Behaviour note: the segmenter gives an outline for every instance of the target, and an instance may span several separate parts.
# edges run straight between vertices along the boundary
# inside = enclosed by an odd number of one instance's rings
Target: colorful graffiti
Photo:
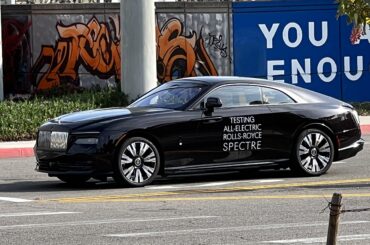
[[[119,21],[118,17],[110,17],[111,26],[107,23],[98,21],[95,16],[87,24],[79,23],[69,25],[57,24],[56,28],[60,37],[56,42],[56,46],[43,45],[41,52],[32,69],[33,78],[33,82],[38,90],[49,89],[60,85],[64,83],[71,83],[79,86],[79,68],[81,65],[90,73],[97,76],[102,79],[107,79],[113,75],[117,81],[120,79],[120,35]],[[38,80],[38,76],[41,72],[47,66],[45,73]]]
[[[87,24],[80,23],[76,23],[69,25],[57,24],[56,27],[60,38],[56,41],[56,46],[48,45],[43,45],[40,54],[32,68],[32,80],[37,90],[48,89],[66,83],[71,83],[79,86],[79,68],[81,65],[90,73],[97,76],[102,79],[107,79],[113,75],[118,82],[120,78],[120,40],[119,17],[114,18],[110,17],[110,24],[98,21],[94,16]],[[218,75],[217,71],[206,51],[201,31],[198,37],[194,30],[188,37],[184,35],[184,29],[183,25],[179,19],[173,18],[167,21],[161,28],[157,27],[157,61],[158,81],[162,83],[176,78],[201,75]]]
[[[157,71],[158,81],[162,83],[176,78],[201,75],[218,75],[217,71],[205,48],[204,41],[201,31],[198,37],[194,30],[190,35],[186,36],[184,34],[184,27],[180,20],[176,18],[171,18],[159,29],[157,24]]]
[[[27,72],[29,71],[31,60],[31,47],[30,34],[29,32],[31,24],[27,17],[23,18],[6,18],[2,19],[2,33],[3,41],[2,45],[3,51],[3,60],[7,62],[3,63],[4,76],[3,78],[4,84],[4,93],[7,97],[8,95],[29,93],[31,88]]]
[[[32,79],[36,89],[41,90],[47,89],[69,83],[79,86],[79,68],[81,65],[90,73],[97,76],[102,79],[107,79],[114,75],[117,83],[120,78],[120,40],[119,17],[110,18],[111,23],[100,22],[93,16],[87,24],[77,23],[66,25],[59,23],[56,26],[59,36],[55,46],[49,45],[43,45],[40,54],[32,68]],[[217,71],[205,48],[204,41],[200,30],[199,36],[194,30],[188,37],[184,35],[184,27],[180,20],[175,18],[170,18],[160,29],[157,25],[157,32],[156,36],[157,46],[157,61],[158,81],[162,83],[176,78],[201,75],[218,75]]]

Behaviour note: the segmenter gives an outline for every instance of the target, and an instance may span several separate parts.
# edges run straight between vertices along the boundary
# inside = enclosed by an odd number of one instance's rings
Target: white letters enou
[[[267,79],[272,81],[279,82],[285,83],[284,82],[284,80],[274,80],[273,76],[282,75],[284,75],[285,72],[284,69],[276,69],[273,67],[278,66],[284,66],[284,60],[270,60],[268,61],[267,62]]]
[[[363,56],[357,56],[357,70],[356,74],[352,75],[351,73],[350,62],[350,58],[349,56],[345,56],[344,59],[344,72],[347,78],[352,81],[355,81],[361,78],[363,70]]]
[[[326,58],[321,59],[319,63],[318,64],[317,71],[319,76],[321,80],[325,82],[329,82],[333,81],[336,75],[337,71],[337,66],[335,62],[332,58],[328,57],[324,57]],[[330,65],[331,69],[331,72],[329,76],[325,76],[324,72],[324,68],[323,70],[325,64],[326,64]]]
[[[297,59],[293,59],[291,62],[292,76],[292,84],[297,84],[298,82],[298,74],[300,74],[303,79],[305,83],[311,83],[311,60],[308,58],[304,60],[305,62],[304,70],[303,68],[300,64]]]

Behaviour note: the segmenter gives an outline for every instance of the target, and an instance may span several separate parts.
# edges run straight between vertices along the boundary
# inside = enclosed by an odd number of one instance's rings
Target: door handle
[[[221,117],[212,117],[210,118],[203,118],[201,119],[202,123],[207,124],[217,123],[222,121],[224,119]]]

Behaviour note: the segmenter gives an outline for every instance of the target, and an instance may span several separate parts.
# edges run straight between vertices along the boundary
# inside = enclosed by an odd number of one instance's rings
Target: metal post
[[[121,90],[128,95],[130,100],[135,99],[149,90],[157,86],[156,59],[155,18],[155,7],[154,0],[122,0],[120,5],[121,27]]]
[[[339,222],[339,218],[341,211],[341,205],[342,195],[338,193],[334,193],[332,197],[331,203],[329,204],[330,210],[329,224],[328,228],[327,245],[334,245],[336,244],[338,229]]]
[[[1,25],[2,25],[1,18],[1,3],[0,6],[0,101],[2,101],[4,100],[4,96],[3,73],[3,64],[2,47],[2,37],[1,32],[2,34]]]

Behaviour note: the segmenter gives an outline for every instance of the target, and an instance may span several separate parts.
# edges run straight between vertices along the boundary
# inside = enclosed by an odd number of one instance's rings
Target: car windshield
[[[178,109],[182,109],[188,104],[195,100],[197,97],[205,87],[205,86],[201,84],[191,83],[182,84],[178,82],[176,83],[170,83],[162,85],[156,88],[134,102],[128,107],[153,107],[157,108]]]

